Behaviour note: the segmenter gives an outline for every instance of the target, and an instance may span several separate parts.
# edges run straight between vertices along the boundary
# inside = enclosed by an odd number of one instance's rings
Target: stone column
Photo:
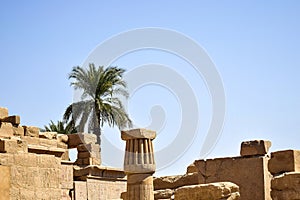
[[[155,165],[153,146],[152,141],[156,136],[156,132],[154,131],[143,129],[135,129],[127,131],[121,131],[121,138],[126,141],[126,149],[124,161],[124,170],[127,175],[127,191],[125,197],[128,200],[154,200],[153,185],[153,179],[152,175],[155,171],[156,166]]]

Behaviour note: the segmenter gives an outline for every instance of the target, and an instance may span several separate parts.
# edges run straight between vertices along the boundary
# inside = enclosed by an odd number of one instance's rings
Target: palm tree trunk
[[[101,131],[100,122],[101,122],[100,119],[101,121],[100,116],[100,111],[95,105],[95,110],[96,118],[95,116],[96,123],[94,125],[94,133],[97,137],[97,144],[99,144],[101,149]]]

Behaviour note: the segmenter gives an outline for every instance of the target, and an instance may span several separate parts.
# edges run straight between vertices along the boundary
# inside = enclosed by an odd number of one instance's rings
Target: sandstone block
[[[76,200],[78,199],[79,200],[84,200],[88,199],[87,196],[87,183],[85,182],[78,181],[74,181],[74,187],[75,195],[74,195]]]
[[[187,200],[185,199],[194,200],[213,200],[228,199],[232,200],[239,199],[239,194],[238,196],[239,188],[236,184],[229,182],[222,182],[220,183],[201,184],[197,185],[185,186],[179,188],[175,190],[175,199],[178,200]]]
[[[20,123],[20,116],[16,115],[12,116],[8,116],[0,119],[1,122],[5,122],[13,124],[14,126],[18,126]]]
[[[271,142],[266,140],[254,140],[252,141],[246,141],[242,142],[241,146],[240,155],[243,156],[256,156],[263,155],[267,154],[269,149],[271,146]]]
[[[16,187],[12,186],[11,185],[10,192],[10,199],[12,200],[16,200],[20,199],[20,189]],[[0,199],[2,200],[1,197]],[[2,199],[5,200],[7,199]]]
[[[78,152],[77,157],[79,159],[92,158],[96,158],[100,159],[100,152],[96,151],[88,152],[90,151],[80,152],[82,151]]]
[[[268,165],[269,171],[273,174],[277,174],[287,172],[300,172],[300,151],[298,150],[283,150],[285,151],[281,151],[273,152],[271,154],[271,158]]]
[[[62,164],[60,169],[62,170],[60,170],[61,176],[60,180],[61,182],[61,188],[64,189],[73,189],[73,165],[68,165]]]
[[[167,176],[154,178],[154,182],[153,182],[155,190],[166,189],[175,189],[179,187],[187,185],[191,185],[198,184],[198,174],[196,173],[192,173],[188,174],[175,176]]]
[[[39,138],[43,138],[51,140],[53,139],[57,139],[57,132],[40,132],[39,134]]]
[[[300,199],[300,173],[294,172],[288,172],[290,173],[285,173],[276,177],[273,178],[271,184],[272,191],[271,192],[272,199],[277,200],[296,199]]]
[[[190,165],[187,167],[187,173],[186,171],[187,175],[189,173],[198,173],[198,169],[195,165],[194,163]]]
[[[249,200],[256,199],[271,199],[270,194],[271,174],[267,171],[267,166],[269,158],[267,157],[234,157],[230,158],[222,158],[203,160],[195,161],[194,164],[199,168],[198,177],[199,175],[198,181],[204,181],[204,183],[225,182],[231,182],[237,184],[240,188],[240,193],[241,199]]]
[[[82,159],[92,157],[96,157],[91,154],[93,153],[86,151],[88,152],[78,152],[77,157],[78,159]]]
[[[10,189],[11,185],[10,180],[11,180],[10,167],[8,166],[1,166],[0,164],[0,200],[5,200],[10,199]]]
[[[98,151],[100,155],[100,145],[98,144],[80,144],[82,145],[78,145],[77,148],[78,152],[92,152],[96,154]]]
[[[121,131],[121,136],[122,140],[123,140],[135,139],[140,138],[155,139],[156,135],[156,132],[152,130],[142,129],[130,129],[132,130],[125,131]]]
[[[78,145],[83,144],[95,144],[97,142],[97,138],[95,134],[81,133],[77,133],[79,134],[68,134],[68,147],[71,148],[76,148]]]
[[[127,195],[126,199],[133,200],[138,200],[142,199],[149,200],[154,200],[153,183],[153,178],[151,174],[128,174],[127,177],[127,190],[126,195]]]
[[[68,149],[68,145],[66,143],[57,141],[57,146],[58,148],[62,148],[67,150]]]
[[[64,153],[65,153],[65,149],[58,148],[54,147],[46,147],[34,145],[28,145],[28,152],[38,154],[42,154],[53,155],[59,158],[61,158]]]
[[[36,199],[35,192],[34,190],[24,189],[25,188],[20,188],[20,199],[25,199],[23,200],[32,199]]]
[[[53,140],[42,138],[38,138],[39,142],[40,147],[41,146],[50,147],[55,147],[59,146],[56,144],[58,143],[56,139],[55,141],[53,138]]]
[[[41,168],[53,168],[60,169],[60,161],[62,161],[58,158],[52,155],[37,155],[37,166]]]
[[[36,167],[38,163],[37,155],[36,154],[26,153],[16,153],[18,154],[14,154],[14,164],[19,166],[30,167]]]
[[[171,199],[174,194],[174,190],[170,189],[166,189],[162,190],[155,190],[154,193],[154,199]]]
[[[37,181],[39,175],[38,172],[38,168],[36,167],[28,167],[13,165],[15,166],[11,166],[11,177],[13,177],[11,180],[12,186],[25,189],[33,190],[38,186]]]
[[[22,136],[21,139],[28,142],[26,143],[29,145],[40,145],[40,139],[35,137],[26,136]]]
[[[28,144],[30,145],[34,145],[46,147],[58,147],[58,143],[57,140],[51,140],[43,138],[32,137],[28,136],[24,136],[22,137],[21,138],[21,139],[27,141]],[[63,147],[65,147],[64,145]]]
[[[43,188],[48,188],[59,189],[60,187],[60,169],[48,168],[40,168],[39,171],[39,176],[41,183],[40,187]]]
[[[7,117],[8,117],[8,109],[3,107],[0,107],[0,119]]]
[[[24,152],[28,152],[27,148],[27,144],[26,141],[19,140],[15,139],[0,139],[0,152],[3,153],[13,153]]]
[[[66,143],[67,144],[69,139],[68,135],[64,134],[57,134],[57,140],[60,142]]]
[[[99,165],[101,164],[101,160],[98,158],[94,158],[90,157],[90,158],[77,159],[74,164],[81,166],[84,165],[82,166],[91,165]]]
[[[11,123],[4,122],[0,122],[0,137],[8,138],[13,136],[14,132],[13,127]]]
[[[39,129],[38,127],[30,126],[23,126],[24,130],[24,135],[26,136],[37,137],[38,139],[39,135]]]
[[[73,199],[71,195],[70,194],[71,191],[68,189],[62,189],[61,192],[61,200],[72,200]]]
[[[2,153],[0,153],[0,165],[11,166],[15,164],[14,161],[14,154]]]
[[[70,159],[69,155],[69,151],[67,148],[63,154],[62,153],[61,159],[65,161],[69,161]]]
[[[19,126],[15,126],[11,127],[13,128],[13,135],[16,136],[24,136],[24,128],[22,126],[18,125]]]

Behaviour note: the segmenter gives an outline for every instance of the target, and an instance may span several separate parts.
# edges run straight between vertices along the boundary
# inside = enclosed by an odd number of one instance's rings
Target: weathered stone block
[[[287,172],[300,172],[300,151],[298,150],[285,150],[283,151],[272,152],[271,154],[271,158],[268,165],[269,169],[269,171],[273,174],[277,174]]]
[[[77,148],[78,152],[90,152],[96,155],[95,156],[95,157],[99,157],[98,154],[100,154],[100,145],[98,144],[80,144],[82,145],[78,145]]]
[[[26,136],[22,136],[21,138],[23,141],[27,141],[27,144],[30,145],[40,145],[40,139],[35,137]]]
[[[38,163],[37,155],[36,154],[26,153],[16,153],[18,154],[14,154],[14,165],[22,166],[27,167],[36,167]]]
[[[83,133],[79,133],[77,134],[68,134],[68,147],[71,148],[75,148],[79,145],[82,144],[95,144],[97,140],[97,139],[96,135],[92,134]]]
[[[0,118],[3,118],[8,117],[8,109],[3,107],[0,107]]]
[[[16,115],[12,116],[8,116],[0,119],[1,122],[5,122],[13,124],[14,126],[18,126],[20,123],[20,116]]]
[[[39,175],[38,172],[38,168],[36,167],[28,167],[13,165],[15,166],[11,166],[11,177],[13,177],[11,180],[12,186],[25,189],[33,190],[38,186],[37,181]]]
[[[269,149],[271,146],[271,142],[266,140],[254,140],[252,141],[245,141],[241,143],[241,147],[240,154],[242,156],[255,156],[264,155],[268,153]]]
[[[74,185],[75,197],[76,200],[85,200],[89,199],[87,197],[87,184],[86,182],[78,181],[74,181]]]
[[[227,199],[234,200],[239,199],[239,188],[236,184],[229,182],[223,182],[219,183],[201,184],[197,185],[185,186],[179,188],[175,190],[175,199],[178,200],[187,200],[185,199],[192,200],[218,200],[222,199],[226,200]]]
[[[26,136],[37,137],[38,139],[39,135],[39,129],[38,127],[30,126],[23,126],[24,130],[24,135]]]
[[[196,173],[200,174],[198,176],[198,184],[203,184],[207,182],[205,182],[205,178],[206,162],[203,160],[195,160],[194,163],[189,166],[188,166],[187,170],[187,174],[190,173]]]
[[[69,139],[68,135],[64,134],[57,134],[57,138],[58,142],[62,142],[67,144]]]
[[[52,155],[37,155],[37,161],[38,167],[43,168],[53,168],[60,169],[60,161],[62,161],[58,158]]]
[[[57,132],[40,132],[39,134],[39,138],[50,139],[48,140],[57,139]]]
[[[205,183],[222,182],[231,182],[236,184],[240,187],[240,191],[241,199],[245,200],[262,199],[270,199],[270,190],[271,176],[267,169],[268,157],[235,157],[231,158],[221,158],[196,161],[193,163],[199,167],[199,171],[198,176],[200,176],[198,180],[204,180]],[[255,172],[255,175],[252,174]]]
[[[133,200],[138,200],[142,199],[149,200],[154,200],[153,182],[153,178],[151,174],[128,174],[127,177],[127,190],[126,195],[127,195],[126,199]]]
[[[93,153],[86,151],[88,152],[78,152],[77,157],[78,159],[82,159],[92,157],[96,157],[91,154]]]
[[[39,145],[47,147],[57,147],[58,145],[57,144],[57,140],[52,139],[54,140],[52,140],[43,138],[39,138]]]
[[[11,181],[10,167],[8,166],[1,166],[0,164],[0,200],[6,200],[10,199],[10,190],[11,186],[10,179]]]
[[[155,190],[154,193],[154,198],[155,200],[160,199],[172,199],[170,198],[174,195],[174,191],[176,190],[169,189],[166,189],[162,190]]]
[[[69,155],[69,151],[67,148],[63,154],[62,153],[61,159],[65,161],[69,161],[70,159]]]
[[[44,188],[48,188],[59,189],[60,187],[60,178],[61,172],[60,174],[60,169],[48,168],[40,168],[39,171],[39,177],[41,181],[41,187]]]
[[[81,166],[81,165],[85,166],[88,165],[99,165],[101,164],[101,160],[97,158],[93,158],[91,157],[89,158],[77,159],[75,162],[75,164]]]
[[[66,164],[62,164],[61,167],[60,174],[61,172],[61,188],[64,189],[73,189],[73,165]]]
[[[175,189],[182,186],[189,185],[193,185],[198,184],[198,174],[196,173],[192,173],[188,174],[175,176],[167,176],[154,178],[154,182],[153,182],[155,190],[166,189]]]
[[[28,152],[27,148],[27,144],[26,141],[19,140],[15,139],[0,139],[0,152],[3,153],[13,153],[24,152]]]
[[[0,137],[8,138],[13,136],[14,132],[13,127],[11,123],[1,122],[0,123]]]
[[[42,154],[53,155],[59,158],[61,158],[64,153],[65,153],[65,149],[53,147],[47,147],[36,145],[28,145],[28,152],[38,154]]]
[[[95,153],[95,151],[91,152],[88,151],[84,152],[78,152],[77,157],[79,159],[91,158],[95,158],[100,159],[100,152],[96,151]]]
[[[22,126],[18,125],[19,126],[15,126],[11,127],[13,128],[13,135],[16,136],[22,136],[20,137],[24,136],[24,128]]]
[[[272,189],[271,193],[272,199],[277,200],[296,199],[300,199],[300,173],[294,172],[288,172],[290,173],[285,173],[276,177],[273,178],[271,182],[271,187]]]
[[[12,186],[11,185],[10,192],[10,200],[19,200],[20,198],[20,189],[16,187]],[[2,199],[5,200],[7,199]]]
[[[187,175],[189,173],[198,173],[198,169],[194,164],[194,163],[190,165],[187,167],[187,173],[186,171]]]
[[[14,165],[14,154],[2,153],[0,153],[0,165],[10,166]]]
[[[61,200],[72,200],[71,191],[68,189],[62,189],[61,192]]]
[[[59,148],[68,149],[68,145],[66,143],[57,141],[57,147]]]
[[[26,189],[22,188],[20,188],[20,199],[27,200],[32,199],[36,199],[35,191],[33,190]]]
[[[142,129],[130,129],[132,130],[125,131],[121,131],[121,136],[122,140],[127,140],[140,138],[155,139],[156,135],[156,132],[152,130]]]

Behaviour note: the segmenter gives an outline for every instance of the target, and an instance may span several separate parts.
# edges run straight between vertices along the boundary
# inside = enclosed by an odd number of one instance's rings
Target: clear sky
[[[215,64],[223,81],[226,97],[226,116],[223,131],[215,147],[208,157],[238,156],[241,141],[252,139],[267,139],[272,141],[272,151],[291,148],[299,150],[300,130],[300,36],[300,1],[128,1],[124,2],[120,1],[29,1],[0,1],[0,83],[1,87],[0,98],[0,106],[9,108],[10,114],[20,114],[22,124],[42,127],[51,120],[61,120],[64,109],[73,101],[73,90],[67,77],[73,66],[81,65],[96,46],[112,36],[128,30],[147,27],[158,27],[177,31],[191,38],[204,48]],[[201,125],[209,122],[211,115],[209,97],[202,80],[179,58],[163,52],[150,51],[138,52],[119,58],[114,64],[129,70],[139,65],[150,63],[164,63],[185,77],[195,92],[199,103]],[[130,115],[139,124],[146,126],[149,122],[149,112],[151,102],[138,104],[141,97],[154,100],[152,104],[158,104],[164,107],[168,121],[165,126],[169,133],[161,134],[154,145],[159,149],[170,140],[168,134],[177,128],[177,119],[173,118],[180,112],[172,95],[161,87],[153,85],[145,88],[144,92],[135,95],[130,104]],[[159,172],[159,174],[179,174],[184,172],[187,165],[198,158],[203,136],[199,136],[190,151],[172,165]],[[124,144],[117,132],[107,128],[107,132],[113,132],[110,140],[118,140],[117,143]],[[201,84],[197,85],[197,78]]]

